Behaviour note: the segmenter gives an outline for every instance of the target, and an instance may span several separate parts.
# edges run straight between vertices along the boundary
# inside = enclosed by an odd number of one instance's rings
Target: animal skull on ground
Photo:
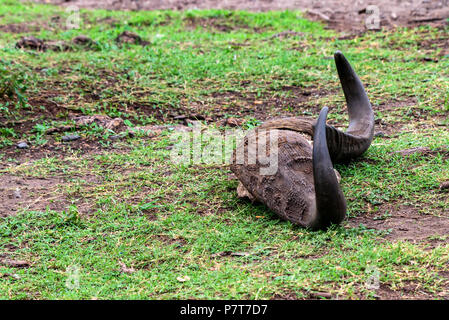
[[[272,120],[266,122],[246,135],[232,155],[230,168],[241,182],[239,188],[264,204],[282,218],[298,225],[316,230],[326,228],[333,224],[340,224],[346,216],[346,201],[339,184],[332,162],[346,162],[363,154],[369,147],[373,139],[374,127],[374,116],[372,108],[362,83],[343,54],[338,50],[334,56],[338,73],[347,104],[349,123],[346,133],[326,124],[328,108],[324,106],[317,121],[295,117]],[[271,174],[261,174],[261,170],[267,162],[256,158],[260,153],[255,146],[262,139],[265,143],[263,148],[269,147],[269,152],[276,153],[277,163],[277,170]],[[238,151],[243,151],[247,157],[239,158]],[[313,137],[313,145],[306,139],[306,135]],[[267,135],[262,138],[262,132]]]

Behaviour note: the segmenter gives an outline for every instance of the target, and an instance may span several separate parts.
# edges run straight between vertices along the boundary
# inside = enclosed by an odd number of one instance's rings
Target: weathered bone
[[[268,121],[246,135],[243,141],[234,152],[231,161],[231,169],[235,174],[248,192],[257,200],[265,204],[282,218],[304,227],[315,229],[324,229],[333,224],[337,224],[344,220],[346,213],[346,201],[340,188],[338,179],[332,165],[332,161],[345,161],[363,154],[369,147],[373,138],[374,118],[372,108],[362,84],[360,80],[342,53],[337,50],[335,57],[338,73],[348,106],[349,120],[349,126],[346,133],[325,124],[328,111],[327,107],[323,108],[317,121],[305,118],[287,118]],[[270,147],[269,154],[277,152],[277,170],[273,175],[262,175],[259,170],[265,166],[257,157],[258,153],[252,144],[262,138],[262,133],[268,132],[265,145]],[[240,163],[237,158],[237,151],[245,150],[244,162]],[[312,136],[314,141],[313,149],[304,135]],[[277,141],[277,149],[272,149],[273,143],[273,135]],[[254,163],[247,159],[257,159]]]

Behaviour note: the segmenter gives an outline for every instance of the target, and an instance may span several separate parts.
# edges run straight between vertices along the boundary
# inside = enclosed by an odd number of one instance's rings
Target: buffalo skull
[[[326,124],[328,108],[324,107],[321,111],[317,121],[295,117],[270,120],[248,133],[232,154],[230,167],[242,184],[238,188],[264,204],[282,218],[298,225],[315,230],[324,229],[333,224],[338,224],[343,221],[346,215],[346,201],[340,187],[336,172],[333,168],[333,162],[346,162],[363,154],[369,147],[373,139],[374,127],[374,113],[361,81],[341,52],[337,51],[334,56],[339,77],[346,100],[349,117],[349,124],[346,133]],[[269,174],[260,174],[266,162],[256,158],[260,153],[255,145],[263,140],[268,148],[263,150],[271,156],[276,152],[277,170]],[[239,161],[239,152],[244,153],[243,161]],[[313,138],[313,146],[309,140]]]

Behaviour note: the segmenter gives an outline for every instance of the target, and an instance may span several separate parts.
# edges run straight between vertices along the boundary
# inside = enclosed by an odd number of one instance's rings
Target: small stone
[[[447,182],[443,182],[440,186],[439,188],[441,189],[439,190],[445,190],[449,189],[449,181],[445,181]]]
[[[119,263],[119,264],[121,268],[121,272],[131,274],[129,273],[134,273],[136,270],[135,269],[131,267],[127,267],[124,263],[120,262]]]
[[[119,118],[114,118],[103,126],[105,127],[103,128],[112,130],[119,127],[123,125],[124,123],[123,119]]]
[[[385,134],[383,132],[379,131],[380,132],[376,132],[374,135],[374,137],[385,137]]]
[[[391,17],[394,21],[395,20],[398,18],[398,15],[394,12],[391,13]]]
[[[25,142],[21,142],[17,144],[17,148],[20,149],[28,149],[29,147],[27,143]]]
[[[186,275],[187,276],[177,277],[177,280],[180,282],[185,282],[190,280],[190,277]]]
[[[75,134],[73,135],[67,135],[62,137],[62,141],[67,142],[74,141],[80,139],[80,136]]]
[[[28,49],[40,51],[44,51],[46,50],[46,46],[43,40],[41,39],[36,38],[32,36],[27,36],[29,37],[22,37],[16,44],[16,48],[21,49]]]
[[[135,33],[128,31],[123,31],[116,39],[116,41],[119,43],[138,44],[145,46],[151,44],[147,41],[144,41],[140,36]]]
[[[190,125],[195,127],[196,126],[200,126],[201,124],[200,122],[196,120],[186,119],[185,122],[186,125]]]
[[[229,118],[221,121],[221,126],[225,126],[236,127],[242,126],[244,122],[244,119],[233,118]]]
[[[110,141],[111,140],[115,140],[113,141],[118,140],[122,137],[119,135],[113,135],[109,136]]]
[[[73,38],[72,42],[76,45],[85,46],[91,46],[95,44],[95,42],[90,38],[84,35],[80,35]]]

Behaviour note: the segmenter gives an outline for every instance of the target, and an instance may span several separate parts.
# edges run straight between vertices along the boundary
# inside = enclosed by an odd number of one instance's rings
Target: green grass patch
[[[0,25],[22,25],[24,33],[0,33],[0,161],[0,180],[8,193],[12,177],[34,182],[34,198],[11,215],[0,217],[0,257],[30,262],[26,269],[0,265],[0,299],[266,299],[287,297],[310,298],[314,292],[330,292],[333,298],[376,298],[385,286],[397,294],[411,295],[411,285],[427,298],[443,298],[447,291],[449,248],[444,234],[418,243],[387,238],[391,230],[375,230],[347,223],[324,232],[310,232],[280,220],[262,205],[236,199],[237,180],[230,179],[227,165],[175,165],[170,158],[170,130],[150,138],[138,134],[111,141],[113,133],[95,124],[48,133],[53,127],[74,126],[74,116],[99,114],[122,118],[130,127],[152,124],[177,124],[176,115],[201,114],[212,128],[225,117],[243,118],[249,128],[273,116],[317,116],[320,107],[331,105],[330,123],[346,126],[346,108],[332,57],[334,50],[342,50],[362,78],[374,107],[378,129],[386,132],[386,138],[376,138],[366,155],[348,165],[338,165],[350,218],[375,215],[378,220],[389,219],[398,205],[416,209],[421,215],[444,217],[449,210],[448,196],[438,186],[449,178],[447,115],[448,107],[449,60],[439,39],[447,39],[448,29],[421,28],[371,32],[349,40],[294,11],[257,13],[210,10],[135,12],[80,10],[81,29],[66,29],[68,14],[63,8],[8,0],[0,0]],[[21,50],[14,46],[26,34],[43,39],[69,41],[82,33],[98,43],[94,49],[77,48],[64,52]],[[149,45],[117,44],[116,37],[124,31],[135,32]],[[430,147],[431,154],[398,155],[395,151],[417,147]],[[81,134],[81,144],[68,144],[60,141],[67,132]],[[18,141],[27,141],[31,147],[27,154],[13,148]],[[55,182],[39,189],[42,177]],[[381,287],[370,287],[374,274]]]

